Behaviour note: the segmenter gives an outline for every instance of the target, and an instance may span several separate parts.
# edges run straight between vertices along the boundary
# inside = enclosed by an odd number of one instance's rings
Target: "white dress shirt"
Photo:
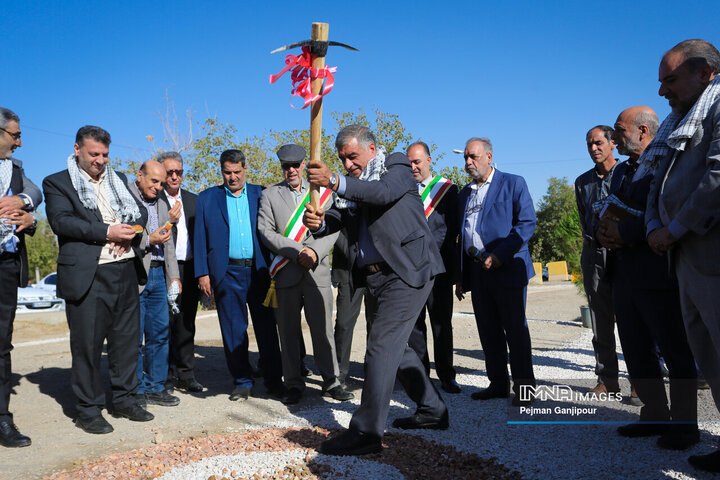
[[[184,204],[181,209],[181,215],[176,225],[177,229],[177,239],[175,248],[176,250],[176,257],[178,261],[186,261],[188,256],[189,248],[188,249],[189,239],[184,209]],[[169,194],[167,190],[163,190],[169,202],[171,208],[173,208],[176,202],[181,200],[181,191],[178,189],[178,194],[174,197]]]
[[[467,253],[471,246],[475,246],[481,254],[485,249],[480,229],[480,215],[485,206],[485,200],[495,173],[494,167],[492,171],[485,182],[481,184],[474,182],[470,185],[471,191],[465,209],[463,225],[462,240],[463,250]]]

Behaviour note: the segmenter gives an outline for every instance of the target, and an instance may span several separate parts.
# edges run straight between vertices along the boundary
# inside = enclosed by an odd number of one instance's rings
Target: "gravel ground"
[[[199,378],[209,389],[200,396],[180,394],[181,405],[173,408],[154,407],[155,421],[141,425],[108,417],[117,432],[101,436],[89,436],[70,424],[72,398],[66,394],[68,354],[53,351],[55,343],[40,344],[34,355],[14,364],[14,370],[22,375],[11,403],[22,431],[32,436],[34,445],[26,449],[0,449],[1,478],[93,479],[98,478],[228,479],[247,478],[362,478],[385,479],[402,478],[589,479],[630,478],[634,479],[705,478],[686,463],[687,455],[709,452],[720,429],[709,391],[700,391],[701,443],[686,452],[665,451],[654,446],[655,438],[626,440],[615,433],[616,425],[636,420],[640,410],[624,402],[581,402],[576,405],[598,407],[598,414],[588,417],[545,415],[523,416],[505,400],[471,401],[470,393],[489,384],[468,301],[455,305],[456,366],[463,392],[458,395],[443,394],[449,408],[451,425],[448,431],[399,431],[389,426],[393,419],[411,413],[412,404],[400,388],[394,392],[383,453],[359,458],[341,458],[318,455],[314,448],[329,434],[348,425],[352,413],[359,404],[362,342],[356,342],[351,372],[356,378],[349,383],[359,399],[344,404],[320,397],[318,376],[311,376],[303,403],[290,409],[264,396],[261,386],[250,401],[243,403],[227,402],[228,388],[217,329],[199,330]],[[579,327],[577,307],[582,301],[568,285],[530,289],[527,303],[536,376],[541,383],[570,385],[579,390],[594,384],[591,330]],[[511,424],[507,421],[573,420],[582,419],[600,424]],[[538,401],[536,407],[569,405]],[[364,339],[364,330],[360,324],[355,339]],[[626,380],[622,381],[625,395],[630,391]],[[37,415],[39,405],[44,407],[43,416]]]

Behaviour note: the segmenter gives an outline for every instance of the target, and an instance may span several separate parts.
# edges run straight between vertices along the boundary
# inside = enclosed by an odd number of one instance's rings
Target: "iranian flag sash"
[[[426,219],[429,217],[449,189],[452,185],[451,181],[437,174],[428,184],[421,193],[421,197],[424,207]]]

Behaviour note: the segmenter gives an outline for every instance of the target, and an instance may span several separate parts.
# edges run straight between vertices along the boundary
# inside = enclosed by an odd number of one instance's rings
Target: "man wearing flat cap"
[[[309,199],[310,184],[303,177],[306,152],[300,145],[288,144],[276,151],[282,167],[283,181],[263,191],[258,216],[258,233],[262,242],[274,256],[270,269],[277,298],[276,318],[280,340],[283,373],[287,390],[286,404],[298,403],[306,386],[301,373],[301,310],[305,307],[305,317],[310,329],[314,356],[322,378],[322,395],[342,401],[355,397],[340,385],[332,325],[333,300],[329,264],[329,252],[336,240],[337,234],[315,239],[302,223],[302,214]],[[332,201],[330,191],[324,188],[321,192],[321,203],[329,207]]]

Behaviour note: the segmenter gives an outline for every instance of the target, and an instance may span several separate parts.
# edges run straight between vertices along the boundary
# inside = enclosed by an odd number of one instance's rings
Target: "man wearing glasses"
[[[23,447],[31,444],[30,438],[21,434],[14,424],[12,415],[9,411],[9,401],[11,389],[11,358],[13,325],[17,304],[17,288],[26,286],[28,282],[28,267],[24,233],[34,234],[35,220],[29,212],[35,209],[42,201],[40,190],[25,176],[21,162],[11,157],[14,150],[22,145],[18,116],[10,110],[0,107],[0,444],[6,447]]]
[[[167,176],[164,187],[164,193],[171,207],[169,212],[171,223],[173,223],[172,234],[183,289],[178,301],[179,313],[170,312],[170,348],[168,382],[168,387],[176,387],[181,391],[197,393],[203,391],[203,386],[196,380],[194,372],[194,346],[195,324],[199,291],[192,258],[192,251],[197,195],[181,188],[183,176],[183,161],[181,153],[170,151],[159,154],[157,160],[162,163],[166,170]]]
[[[277,294],[277,322],[280,340],[283,372],[287,394],[283,403],[290,404],[298,403],[305,388],[305,383],[301,373],[301,352],[299,342],[301,338],[301,311],[304,307],[312,339],[314,355],[323,380],[322,395],[341,401],[352,399],[354,395],[343,388],[338,379],[339,373],[332,324],[333,299],[329,263],[329,252],[336,240],[337,234],[315,239],[302,223],[302,213],[307,202],[310,186],[302,177],[305,165],[305,151],[300,145],[288,144],[276,151],[282,167],[284,181],[265,190],[262,195],[258,217],[258,232],[262,242],[275,255],[270,271]],[[320,199],[330,197],[330,192],[323,188]]]
[[[456,295],[462,301],[465,292],[470,291],[480,339],[485,356],[489,387],[472,394],[473,400],[487,400],[493,398],[505,398],[509,396],[510,384],[507,367],[509,349],[511,370],[515,395],[512,402],[514,406],[528,405],[519,398],[520,385],[536,385],[533,371],[530,336],[525,315],[526,290],[528,279],[535,275],[527,244],[535,230],[536,218],[532,200],[523,177],[500,172],[492,166],[493,149],[489,139],[473,137],[467,141],[464,153],[466,171],[474,180],[460,191],[458,202],[458,216],[460,228],[460,251]]]

